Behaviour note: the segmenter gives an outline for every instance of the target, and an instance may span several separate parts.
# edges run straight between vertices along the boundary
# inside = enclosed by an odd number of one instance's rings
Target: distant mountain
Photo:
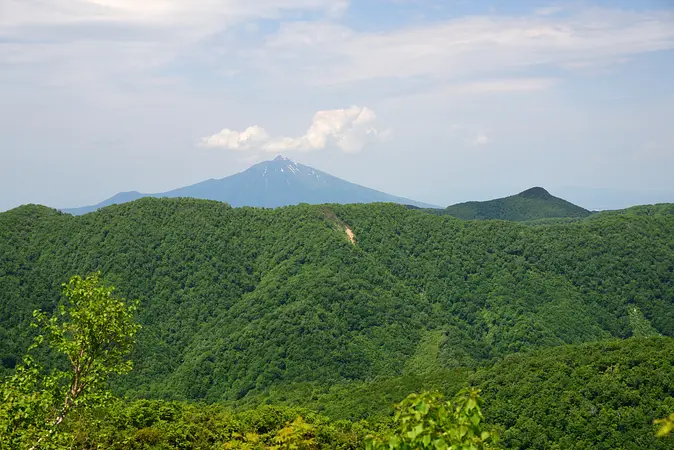
[[[555,188],[555,193],[559,196],[575,204],[580,205],[592,211],[621,210],[637,205],[641,205],[670,203],[674,202],[674,188],[666,189],[641,189],[637,188],[631,189],[605,188],[577,187],[561,186]]]
[[[467,220],[478,219],[496,219],[514,221],[526,221],[551,218],[582,217],[590,216],[591,212],[560,198],[554,196],[541,187],[534,187],[515,195],[483,202],[473,201],[452,205],[443,210],[437,210],[431,211],[437,214],[448,215]]]
[[[435,206],[404,198],[395,196],[348,182],[311,167],[296,163],[281,155],[272,160],[259,163],[240,173],[220,179],[210,179],[196,184],[162,193],[146,194],[133,191],[120,193],[96,205],[67,209],[62,211],[76,215],[85,214],[106,206],[128,202],[144,197],[187,197],[225,202],[233,206],[277,207],[305,203],[312,204],[335,203],[341,204],[387,202],[430,208]]]

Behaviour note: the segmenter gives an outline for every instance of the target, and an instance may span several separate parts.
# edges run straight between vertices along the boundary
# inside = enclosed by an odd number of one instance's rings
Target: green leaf
[[[445,450],[449,447],[444,439],[436,439],[433,443],[434,446],[436,450]]]

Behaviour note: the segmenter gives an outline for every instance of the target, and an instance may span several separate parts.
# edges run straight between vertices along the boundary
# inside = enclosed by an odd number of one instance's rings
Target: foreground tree
[[[366,446],[367,450],[412,450],[423,449],[446,450],[480,450],[497,448],[498,437],[494,432],[486,430],[481,409],[482,400],[477,389],[464,389],[450,401],[445,401],[440,393],[425,392],[420,394],[412,394],[396,407],[395,421],[397,426],[396,432],[388,437],[369,437]]]
[[[35,323],[41,329],[23,362],[11,377],[0,385],[0,448],[17,448],[39,449],[62,448],[68,439],[67,434],[61,432],[63,423],[72,410],[102,403],[109,397],[108,379],[111,374],[122,374],[132,370],[132,364],[128,356],[134,344],[135,336],[140,327],[132,318],[138,302],[127,303],[124,299],[113,298],[113,287],[103,285],[100,279],[100,272],[84,278],[76,276],[62,286],[65,301],[51,318],[41,311],[34,311]],[[30,352],[42,344],[46,345],[62,359],[55,364],[57,368],[48,372],[30,356]]]

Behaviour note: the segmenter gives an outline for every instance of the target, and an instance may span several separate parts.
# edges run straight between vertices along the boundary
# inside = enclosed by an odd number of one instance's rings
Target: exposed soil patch
[[[350,242],[354,245],[356,245],[355,236],[352,230],[349,226],[336,216],[336,214],[328,207],[323,208],[323,212],[328,220],[333,223],[333,226],[338,230],[341,228],[343,228]]]
[[[351,243],[355,245],[355,239],[353,231],[347,226],[345,224],[345,231]]]

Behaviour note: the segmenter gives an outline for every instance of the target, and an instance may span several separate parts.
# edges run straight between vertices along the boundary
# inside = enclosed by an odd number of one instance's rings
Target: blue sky
[[[63,208],[96,203],[120,191],[160,192],[210,178],[221,178],[279,154],[369,187],[439,205],[506,195],[537,185],[591,208],[615,208],[637,203],[674,201],[674,126],[674,4],[668,0],[614,1],[312,0],[2,0],[0,12],[0,211],[28,202]]]

